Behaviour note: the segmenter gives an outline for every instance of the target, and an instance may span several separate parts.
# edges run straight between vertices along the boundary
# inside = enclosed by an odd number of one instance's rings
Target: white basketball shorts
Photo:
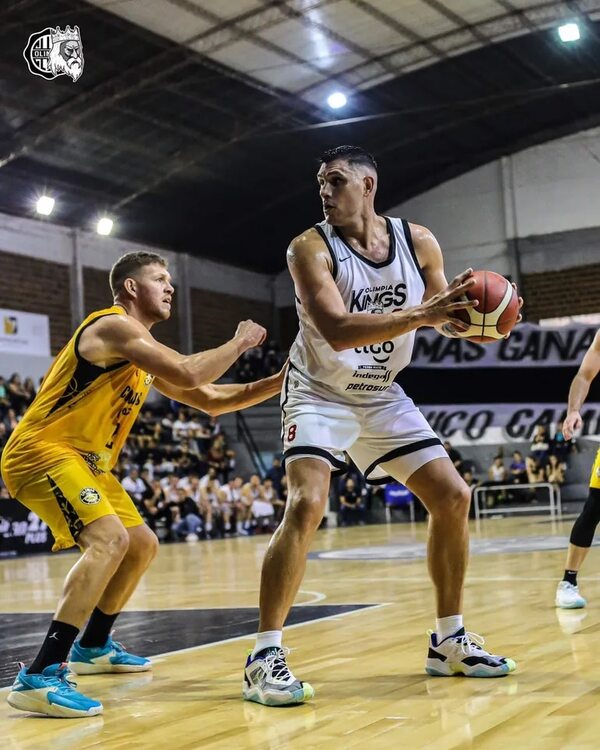
[[[301,458],[316,458],[328,463],[333,473],[344,473],[348,468],[346,453],[371,484],[384,484],[395,480],[404,482],[419,468],[433,459],[448,455],[441,442],[413,401],[404,394],[386,404],[374,406],[362,406],[334,403],[313,398],[303,399],[302,394],[290,392],[282,404],[282,421],[284,465]],[[396,463],[395,478],[390,477],[381,465],[392,460]]]

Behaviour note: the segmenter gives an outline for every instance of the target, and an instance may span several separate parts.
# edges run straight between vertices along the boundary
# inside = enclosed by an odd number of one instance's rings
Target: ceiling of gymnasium
[[[382,211],[443,181],[500,156],[558,136],[600,124],[600,0],[157,0],[9,0],[0,7],[0,212],[31,216],[33,195],[47,190],[58,199],[53,221],[87,228],[100,212],[114,215],[117,236],[274,273],[285,266],[285,250],[290,238],[322,217],[314,177],[321,150],[342,143],[359,143],[374,153],[380,165],[379,207]],[[30,33],[55,25],[80,26],[85,60],[84,74],[75,84],[65,76],[49,81],[31,75],[21,55]],[[564,46],[557,38],[558,24],[577,19],[583,34],[578,43]],[[333,90],[343,90],[350,99],[344,110],[331,111],[324,102]]]

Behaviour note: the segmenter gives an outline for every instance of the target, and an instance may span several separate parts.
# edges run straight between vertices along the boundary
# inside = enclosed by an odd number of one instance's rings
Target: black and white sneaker
[[[427,631],[430,638],[428,655],[425,669],[428,674],[434,676],[450,676],[463,675],[469,677],[498,677],[503,676],[515,670],[517,664],[512,659],[487,653],[482,647],[485,642],[483,638],[475,633],[467,632],[462,627],[453,635],[446,638],[438,643],[437,634],[433,631]]]
[[[281,706],[302,703],[314,697],[314,690],[310,684],[296,679],[287,666],[286,657],[290,650],[276,647],[270,647],[260,651],[253,659],[251,653],[248,657],[244,672],[243,691],[244,700],[252,701],[269,706]]]

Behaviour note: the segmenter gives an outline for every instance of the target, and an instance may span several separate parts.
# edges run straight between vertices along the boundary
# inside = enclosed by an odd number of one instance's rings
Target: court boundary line
[[[317,622],[322,622],[336,619],[350,615],[371,611],[389,606],[393,603],[389,602],[374,604],[361,604],[333,605],[330,601],[329,606],[359,606],[361,608],[313,619],[300,623],[296,623],[288,626],[284,626],[284,631],[293,629]],[[246,634],[192,647],[170,651],[154,655],[149,658],[154,659],[168,656],[174,654],[184,653],[209,648],[214,646],[253,638],[256,636],[256,632]]]
[[[305,622],[293,624],[285,627],[285,630],[295,629],[313,623],[336,619],[345,616],[374,610],[389,606],[393,603],[391,602],[386,602],[375,604],[364,604],[356,603],[336,606],[358,606],[361,608],[352,610],[305,621]],[[251,633],[220,640],[209,643],[187,648],[155,654],[149,657],[152,661],[157,660],[161,660],[170,655],[190,652],[204,649],[219,645],[253,638],[256,636],[256,632]],[[0,694],[12,690],[12,685],[0,687]],[[0,613],[1,614],[16,614],[14,613]],[[134,610],[137,611],[147,611],[145,610]],[[29,614],[27,613],[18,613],[21,614]]]

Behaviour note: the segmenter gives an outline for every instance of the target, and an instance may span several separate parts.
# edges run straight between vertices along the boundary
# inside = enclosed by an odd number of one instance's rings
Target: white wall
[[[600,127],[537,146],[481,167],[445,183],[385,212],[427,226],[435,233],[443,248],[448,277],[473,264],[503,273],[513,273],[510,239],[600,228]],[[545,269],[571,267],[600,261],[600,248],[593,242],[575,243],[567,251],[549,247],[544,250],[534,243],[519,243],[522,271],[526,273],[538,272]]]

